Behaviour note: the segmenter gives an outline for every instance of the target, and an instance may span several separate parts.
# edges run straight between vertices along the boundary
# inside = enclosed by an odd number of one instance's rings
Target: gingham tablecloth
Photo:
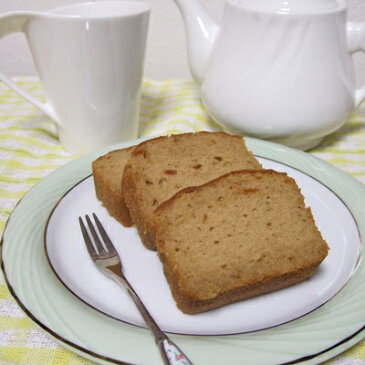
[[[37,182],[51,172],[78,156],[65,151],[59,144],[54,123],[37,109],[0,82],[0,236],[3,231],[7,220],[20,198]],[[155,136],[163,134],[203,130],[217,130],[221,129],[207,115],[200,103],[198,87],[190,81],[180,80],[157,81],[144,80],[140,129],[140,137]],[[45,365],[88,365],[92,363],[55,344],[51,337],[40,329],[23,313],[7,289],[2,273],[0,273],[0,364]],[[352,114],[350,119],[340,130],[326,138],[320,146],[309,152],[347,172],[365,184],[365,105]],[[365,340],[329,362],[337,364],[365,364]],[[16,79],[18,83],[30,93],[44,99],[37,78],[23,77]]]

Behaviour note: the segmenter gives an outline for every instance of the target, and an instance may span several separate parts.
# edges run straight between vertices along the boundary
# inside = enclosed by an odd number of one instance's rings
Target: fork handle
[[[192,362],[187,358],[177,345],[168,338],[166,338],[159,343],[157,343],[157,344],[159,348],[165,364],[168,365],[192,365]]]
[[[163,360],[165,365],[194,365],[183,352],[179,348],[173,341],[169,339],[167,335],[161,330],[133,288],[125,277],[122,273],[118,274],[112,271],[107,271],[113,279],[124,288],[125,288],[133,300],[137,307],[145,322],[152,332],[154,336],[157,345],[160,351]]]

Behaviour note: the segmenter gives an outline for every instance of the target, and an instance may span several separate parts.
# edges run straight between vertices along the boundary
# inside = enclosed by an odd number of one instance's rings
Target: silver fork
[[[88,215],[85,216],[93,240],[92,240],[84,223],[81,217],[79,217],[80,226],[87,249],[92,259],[98,268],[105,274],[126,289],[136,305],[139,311],[144,319],[146,324],[154,335],[155,341],[160,351],[164,364],[169,365],[192,365],[192,362],[188,359],[174,342],[170,340],[166,334],[161,330],[148,311],[122,272],[122,262],[115,248],[96,215],[93,212],[93,217],[99,232],[98,234]]]

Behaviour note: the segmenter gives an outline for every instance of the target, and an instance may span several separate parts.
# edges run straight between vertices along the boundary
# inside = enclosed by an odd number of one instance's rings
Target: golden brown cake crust
[[[136,179],[133,171],[131,165],[127,164],[124,171],[122,182],[122,187],[123,195],[125,198],[125,208],[129,213],[132,222],[137,228],[140,237],[142,241],[146,248],[153,250],[155,249],[154,240],[155,240],[154,231],[154,227],[150,225],[150,220],[145,216],[142,205],[143,201],[143,196],[140,195],[135,183]]]
[[[128,148],[112,151],[96,159],[92,164],[92,171],[94,180],[95,192],[97,197],[102,203],[110,215],[116,219],[125,226],[129,227],[133,225],[128,209],[125,204],[124,198],[122,192],[121,183],[124,167],[134,148],[133,146]]]
[[[242,138],[222,132],[196,132],[160,137],[143,142],[135,148],[124,171],[122,182],[122,189],[126,204],[130,212],[131,217],[137,228],[142,241],[147,248],[155,250],[155,230],[153,218],[153,212],[160,204],[181,189],[187,186],[199,185],[230,171],[246,168],[255,169],[261,169],[261,165],[247,149]]]

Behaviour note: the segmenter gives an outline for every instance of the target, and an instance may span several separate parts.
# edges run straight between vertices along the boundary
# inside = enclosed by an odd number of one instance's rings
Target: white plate
[[[290,172],[302,175],[298,180],[304,186],[308,204],[313,205],[315,216],[322,231],[330,227],[328,239],[332,250],[318,274],[318,278],[326,274],[326,261],[338,260],[338,270],[328,283],[332,288],[325,286],[320,289],[319,296],[324,290],[330,297],[341,285],[341,280],[346,283],[339,292],[318,308],[301,317],[284,324],[254,332],[231,335],[202,335],[198,336],[171,334],[171,338],[178,344],[195,364],[203,365],[242,364],[273,364],[293,362],[310,364],[322,362],[344,351],[365,337],[365,261],[360,259],[352,275],[354,259],[359,253],[359,246],[353,225],[354,221],[360,234],[361,248],[364,244],[365,230],[365,188],[359,182],[332,166],[305,153],[273,143],[247,138],[247,147],[258,156],[271,160],[276,169],[291,167]],[[92,180],[79,184],[91,174],[91,162],[111,149],[124,148],[141,141],[137,140],[110,147],[75,160],[58,169],[34,186],[22,199],[8,220],[2,239],[1,251],[3,272],[10,291],[28,316],[64,346],[85,357],[104,365],[129,363],[154,365],[161,364],[161,358],[150,332],[144,328],[112,318],[91,307],[68,290],[51,269],[45,252],[44,237],[48,221],[58,202],[67,206],[68,192],[80,186],[81,194],[92,191]],[[115,223],[96,202],[95,208],[118,246],[129,243],[119,241],[120,226],[116,224],[118,235],[113,227]],[[85,252],[80,249],[82,266],[94,270],[93,266],[86,263]],[[171,321],[162,325],[172,330],[185,330]],[[76,247],[83,248],[78,234],[70,235]],[[68,205],[64,215],[76,214],[77,206]],[[92,199],[80,213],[89,213],[96,201]],[[76,218],[66,229],[78,231]],[[148,280],[149,268],[137,271]],[[331,234],[342,237],[336,248]],[[139,277],[127,268],[127,274],[137,282]],[[163,305],[172,305],[170,298],[162,298]],[[196,331],[198,327],[189,325],[186,331]],[[243,323],[241,316],[235,316],[239,326]],[[134,312],[128,312],[129,320],[133,320]],[[142,249],[153,260],[154,254]],[[138,247],[138,241],[126,247]],[[59,244],[66,247],[70,242],[64,241]],[[222,326],[219,331],[233,329]],[[230,310],[230,305],[218,311]],[[270,313],[282,308],[274,307]],[[307,299],[300,293],[300,300]],[[130,253],[123,248],[122,254]],[[338,279],[340,284],[332,285]],[[90,287],[94,283],[88,279]],[[348,209],[344,209],[341,200]],[[342,253],[348,258],[342,259]],[[130,260],[125,258],[127,266]],[[166,296],[170,292],[165,288]],[[117,295],[122,295],[120,288]],[[78,261],[73,266],[78,267]]]
[[[138,326],[144,326],[143,320],[126,292],[100,272],[92,262],[85,247],[78,223],[78,217],[95,212],[101,220],[121,256],[125,274],[145,304],[164,331],[184,334],[205,335],[232,334],[253,331],[279,325],[304,315],[320,306],[327,301],[342,288],[352,274],[359,256],[360,240],[357,226],[350,212],[340,199],[324,185],[304,173],[279,163],[261,158],[264,167],[286,172],[296,179],[306,199],[306,204],[311,207],[319,228],[330,247],[329,255],[312,278],[294,286],[197,315],[187,315],[178,310],[172,297],[156,252],[148,250],[142,244],[135,228],[126,228],[109,216],[96,197],[92,176],[78,184],[65,195],[52,213],[46,232],[46,248],[51,265],[63,283],[78,297],[93,307],[110,316]]]

